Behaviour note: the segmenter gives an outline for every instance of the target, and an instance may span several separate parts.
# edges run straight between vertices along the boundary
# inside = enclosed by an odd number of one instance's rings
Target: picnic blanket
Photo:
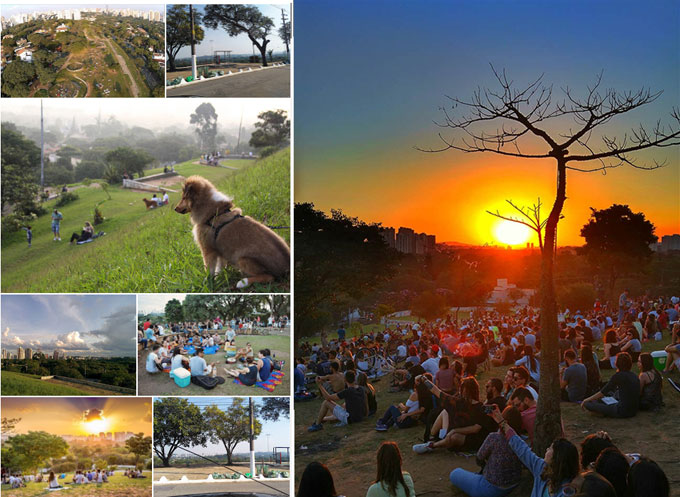
[[[262,388],[269,392],[273,392],[276,386],[281,384],[284,376],[284,372],[276,370],[271,372],[270,376],[267,381],[263,382],[256,382],[255,386]],[[234,381],[235,384],[243,385],[237,377]]]

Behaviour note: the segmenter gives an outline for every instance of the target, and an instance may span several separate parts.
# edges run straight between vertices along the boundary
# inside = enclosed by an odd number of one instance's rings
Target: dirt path
[[[125,59],[116,51],[111,43],[108,39],[103,39],[104,43],[105,43],[120,65],[124,73],[129,77],[131,85],[130,89],[133,97],[139,97],[139,89],[133,77],[131,72],[127,66]],[[102,39],[95,39],[95,41],[99,41]]]

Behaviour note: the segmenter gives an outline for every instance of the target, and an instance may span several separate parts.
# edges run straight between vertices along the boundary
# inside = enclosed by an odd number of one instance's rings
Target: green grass
[[[381,442],[388,440],[398,442],[403,458],[403,469],[412,475],[417,495],[445,495],[455,497],[465,497],[464,493],[454,489],[448,479],[449,472],[458,467],[478,473],[474,457],[466,458],[447,451],[438,451],[424,455],[416,455],[411,445],[422,442],[424,427],[421,423],[416,427],[401,430],[393,428],[383,433],[374,431],[375,423],[390,405],[406,401],[407,392],[388,393],[390,377],[386,376],[374,383],[377,392],[378,414],[363,422],[338,429],[328,422],[322,431],[310,434],[306,428],[315,420],[321,403],[319,399],[295,404],[296,488],[305,467],[312,461],[322,461],[328,466],[334,477],[338,493],[351,497],[363,497],[375,476],[376,452]],[[587,434],[603,430],[608,432],[616,445],[624,452],[639,452],[655,460],[662,468],[671,482],[671,496],[680,497],[680,467],[677,463],[678,451],[668,444],[668,434],[677,432],[676,420],[680,407],[680,395],[664,380],[663,393],[665,405],[659,413],[639,412],[634,419],[615,419],[598,417],[582,410],[579,405],[562,402],[561,407],[565,437],[578,446]],[[496,367],[487,372],[478,373],[477,377],[483,397],[485,381],[493,377],[503,378],[508,367]],[[524,476],[518,488],[511,493],[510,497],[522,497],[530,494],[533,480],[525,470]],[[668,339],[661,342],[647,342],[642,345],[644,353],[662,349],[669,343]],[[602,380],[607,381],[615,371],[602,369]],[[673,378],[680,382],[680,375],[675,371]],[[633,372],[639,373],[635,365]]]
[[[147,355],[151,350],[139,351],[138,362],[138,389],[139,395],[233,395],[238,396],[289,395],[291,380],[290,336],[278,336],[273,334],[268,336],[254,335],[239,335],[236,341],[237,347],[242,347],[249,341],[256,354],[259,349],[269,348],[277,360],[286,362],[282,370],[285,374],[280,385],[277,385],[272,393],[258,387],[250,387],[233,383],[233,378],[227,377],[224,373],[223,368],[232,369],[236,365],[226,365],[225,360],[225,354],[222,349],[216,354],[203,356],[208,364],[216,362],[218,370],[218,375],[226,379],[225,383],[211,390],[207,390],[191,383],[186,387],[178,387],[167,373],[148,374],[145,369],[145,363]]]
[[[52,396],[89,395],[90,393],[77,388],[49,383],[31,375],[26,375],[18,373],[2,371],[1,392],[3,396],[8,395],[14,396],[19,395]]]
[[[68,474],[66,479],[59,482],[68,489],[59,491],[56,495],[60,495],[78,497],[117,497],[124,495],[127,497],[151,497],[152,493],[152,480],[150,471],[145,471],[144,474],[147,478],[143,479],[131,479],[123,476],[123,472],[119,470],[111,477],[109,477],[109,482],[104,484],[65,485],[66,482],[72,481],[72,473]],[[47,491],[47,482],[38,483],[29,482],[26,487],[18,489],[12,489],[6,484],[1,486],[3,497],[33,497],[51,495],[55,495],[54,492]]]
[[[170,205],[147,212],[141,199],[152,195],[110,186],[111,201],[100,187],[89,187],[76,190],[80,199],[59,209],[65,217],[61,224],[62,243],[52,241],[50,214],[46,214],[33,222],[33,246],[28,250],[24,232],[2,235],[2,292],[93,292],[133,293],[142,292],[194,292],[231,291],[240,277],[237,270],[229,268],[216,277],[212,287],[203,265],[199,249],[193,241],[189,216],[177,214],[171,207],[180,200],[180,193],[170,193]],[[236,204],[245,214],[270,225],[289,226],[290,220],[289,149],[244,167],[237,171],[185,163],[175,167],[181,175],[199,174],[213,181],[218,189],[233,196]],[[101,208],[106,221],[94,229],[105,231],[107,235],[88,244],[72,246],[67,242],[73,232],[79,233],[85,221],[92,220],[94,204],[106,199]],[[251,292],[287,292],[290,281],[286,281],[252,285],[245,290]],[[280,235],[289,242],[290,230],[278,230]],[[50,213],[54,206],[54,200],[44,204]]]

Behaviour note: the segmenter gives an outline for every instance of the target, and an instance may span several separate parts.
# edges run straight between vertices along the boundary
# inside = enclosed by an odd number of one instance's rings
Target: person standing
[[[26,231],[27,237],[27,241],[29,249],[32,245],[32,227],[30,226],[22,227],[22,229]]]
[[[51,218],[52,221],[51,226],[53,234],[53,241],[61,241],[60,234],[60,223],[64,216],[56,209],[54,209]]]
[[[626,309],[628,306],[628,293],[630,292],[626,288],[620,296],[618,303],[619,309],[617,325],[620,325],[623,321]]]

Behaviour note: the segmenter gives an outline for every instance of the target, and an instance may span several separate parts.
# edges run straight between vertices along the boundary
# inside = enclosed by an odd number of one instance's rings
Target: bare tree
[[[651,129],[640,125],[621,137],[610,136],[600,131],[602,126],[622,115],[655,101],[662,94],[645,88],[635,91],[620,92],[614,89],[602,89],[602,72],[597,76],[593,85],[588,87],[584,97],[580,97],[567,87],[561,88],[562,97],[553,98],[553,86],[543,84],[543,75],[525,87],[518,90],[504,71],[500,72],[491,67],[500,89],[478,88],[469,100],[448,97],[454,103],[451,110],[443,109],[444,121],[436,125],[452,130],[453,137],[446,137],[439,132],[443,147],[419,151],[440,152],[452,150],[468,153],[492,153],[513,158],[554,160],[557,175],[556,194],[549,216],[541,222],[539,214],[540,205],[533,206],[534,211],[509,204],[521,213],[528,226],[543,232],[541,247],[541,275],[540,292],[542,341],[540,391],[534,440],[534,450],[541,455],[561,432],[557,306],[553,275],[557,228],[566,198],[567,171],[600,172],[626,165],[639,169],[652,170],[665,164],[654,159],[644,163],[636,152],[680,145],[680,110],[672,108],[670,114],[672,124],[664,125],[659,120]],[[549,131],[545,125],[563,126],[568,121],[574,123],[564,132]],[[518,222],[521,218],[502,215],[496,211],[497,216]],[[452,115],[459,107],[464,110],[461,118]],[[495,124],[495,131],[488,128]]]

